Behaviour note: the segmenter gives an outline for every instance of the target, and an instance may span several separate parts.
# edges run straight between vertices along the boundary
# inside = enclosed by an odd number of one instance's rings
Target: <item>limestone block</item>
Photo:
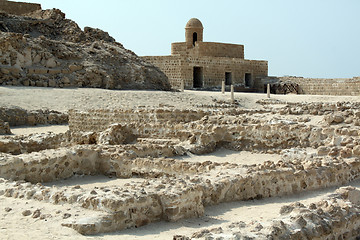
[[[356,145],[353,149],[353,155],[356,156],[360,156],[360,145]]]
[[[24,80],[23,83],[24,86],[30,86],[30,81],[28,80]]]
[[[11,134],[10,127],[8,122],[4,122],[4,121],[0,119],[0,135],[6,135]]]
[[[10,71],[7,69],[3,67],[1,67],[1,72],[4,74],[10,74]]]
[[[40,54],[36,54],[33,59],[33,63],[35,64],[40,63],[41,59],[41,55]]]
[[[69,69],[71,72],[78,71],[84,68],[83,67],[83,66],[72,64],[70,66],[69,64]]]
[[[49,68],[53,68],[57,66],[57,63],[55,59],[54,58],[50,58],[47,60],[46,61],[45,67]]]
[[[64,76],[62,79],[62,82],[65,84],[70,84],[70,81],[68,77]]]
[[[34,68],[33,71],[34,74],[47,74],[47,69],[43,68]]]
[[[49,79],[49,87],[56,87],[57,86],[57,82],[53,79]]]
[[[24,51],[24,66],[27,67],[32,65],[31,50],[30,48],[26,48]]]
[[[61,73],[61,69],[49,69],[48,72],[50,74],[57,74]]]

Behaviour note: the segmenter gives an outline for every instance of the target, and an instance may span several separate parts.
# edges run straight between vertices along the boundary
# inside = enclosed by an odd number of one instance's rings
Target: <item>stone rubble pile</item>
[[[55,204],[68,204],[97,212],[95,217],[86,219],[69,216],[62,222],[63,226],[71,227],[83,235],[115,231],[143,225],[160,220],[175,221],[185,218],[203,216],[205,207],[227,202],[252,200],[293,194],[311,190],[344,185],[360,177],[359,127],[356,123],[358,110],[356,104],[344,105],[338,104],[328,105],[314,104],[320,119],[318,126],[308,119],[314,113],[311,108],[301,117],[288,113],[275,113],[264,104],[265,110],[243,110],[235,108],[191,110],[174,108],[107,110],[101,109],[85,111],[69,110],[69,132],[62,134],[36,134],[25,136],[10,136],[0,139],[0,195],[20,199],[29,199]],[[324,202],[305,207],[298,204],[283,207],[281,219],[250,226],[241,222],[231,223],[227,228],[204,229],[189,236],[175,236],[174,239],[241,239],[245,237],[250,239],[287,238],[301,239],[305,237],[322,239],[334,232],[339,236],[352,238],[358,234],[358,202],[353,202],[360,190],[344,188]],[[209,153],[219,148],[279,155],[279,161],[265,161],[260,164],[242,164],[206,161],[202,162],[178,160],[172,158],[180,155]],[[88,189],[80,187],[50,187],[40,184],[69,178],[75,175],[100,175],[129,179],[135,177],[141,180],[120,186],[105,186]],[[344,117],[344,121],[328,122],[328,117],[340,115]],[[305,105],[290,104],[294,108],[304,109]],[[249,227],[253,229],[248,237],[244,232]],[[350,224],[344,225],[344,219],[348,219]]]
[[[243,222],[236,222],[229,224],[225,227],[221,227],[209,229],[204,229],[194,233],[190,236],[184,236],[178,235],[174,236],[174,240],[217,239],[222,240],[229,239],[233,240],[248,239],[328,239],[357,239],[360,235],[360,191],[351,187],[338,188],[335,193],[320,201],[312,203],[306,206],[298,202],[289,205],[283,206],[279,213],[283,214],[281,219],[274,220],[269,224],[262,224],[258,222],[254,222],[249,226]]]

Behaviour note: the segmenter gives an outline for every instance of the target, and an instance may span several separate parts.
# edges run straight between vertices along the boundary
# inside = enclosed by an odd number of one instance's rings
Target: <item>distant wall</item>
[[[131,109],[123,110],[118,110],[100,109],[98,110],[81,111],[73,110],[69,110],[69,129],[74,132],[79,131],[98,131],[98,132],[106,130],[111,124],[118,123],[129,123],[133,122],[138,123],[156,123],[163,127],[166,122],[174,125],[181,122],[184,123],[198,120],[205,116],[205,112],[201,111],[187,110],[171,110],[163,109],[141,110],[136,111]]]
[[[280,80],[286,81],[290,81],[299,84],[300,94],[321,95],[350,95],[348,96],[360,95],[360,77],[348,78],[329,79],[317,78],[312,78],[290,77],[279,77]]]
[[[0,1],[0,11],[3,11],[7,13],[16,15],[20,15],[32,12],[41,9],[41,5],[40,4],[28,3],[18,2],[6,1],[2,0],[4,1]]]

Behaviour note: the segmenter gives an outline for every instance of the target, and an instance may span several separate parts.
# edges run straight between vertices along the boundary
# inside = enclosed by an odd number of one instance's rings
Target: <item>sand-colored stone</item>
[[[258,84],[260,79],[268,75],[268,65],[267,61],[251,60],[244,59],[244,45],[209,42],[203,42],[203,27],[201,22],[195,18],[191,18],[188,22],[185,28],[185,42],[171,43],[171,56],[144,56],[142,58],[160,68],[167,76],[173,88],[180,88],[183,81],[185,89],[202,88],[221,87],[222,81],[229,85],[233,84],[239,87],[248,88],[253,88]]]

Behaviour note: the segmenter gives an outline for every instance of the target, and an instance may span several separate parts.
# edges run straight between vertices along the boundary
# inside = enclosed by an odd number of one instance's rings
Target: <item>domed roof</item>
[[[196,18],[191,18],[187,23],[185,28],[199,28],[203,29],[203,26],[200,20]]]

